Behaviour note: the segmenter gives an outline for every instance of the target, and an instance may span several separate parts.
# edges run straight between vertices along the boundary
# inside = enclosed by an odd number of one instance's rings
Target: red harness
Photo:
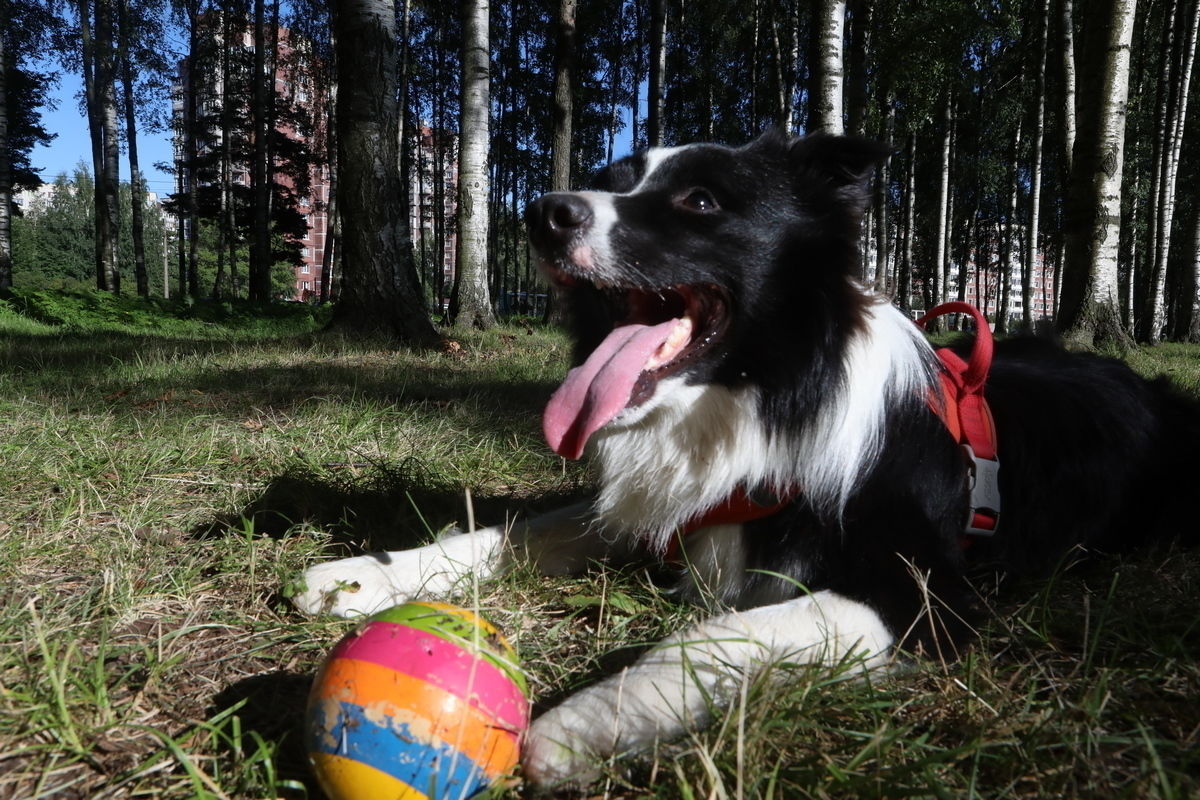
[[[973,306],[960,302],[949,302],[936,307],[917,320],[916,324],[923,329],[931,319],[950,313],[969,314],[975,321],[976,339],[968,362],[949,349],[941,348],[936,351],[943,368],[940,374],[941,396],[931,396],[928,403],[963,449],[968,465],[970,509],[965,529],[967,535],[992,536],[998,528],[1001,505],[998,481],[999,466],[995,424],[983,391],[992,361],[994,343],[986,318]]]
[[[965,533],[970,536],[992,536],[998,528],[1000,511],[998,480],[997,440],[994,421],[983,393],[983,388],[991,365],[994,343],[985,317],[974,306],[959,302],[949,302],[936,307],[915,322],[922,330],[930,319],[949,313],[969,314],[975,321],[976,339],[969,360],[965,361],[948,348],[937,349],[936,353],[941,363],[940,392],[932,391],[928,403],[963,449],[968,465],[969,493],[969,514],[965,524]],[[670,548],[668,559],[678,557],[680,539],[702,528],[715,525],[744,523],[772,515],[786,507],[794,498],[794,494],[760,502],[739,487],[728,499],[683,526]]]

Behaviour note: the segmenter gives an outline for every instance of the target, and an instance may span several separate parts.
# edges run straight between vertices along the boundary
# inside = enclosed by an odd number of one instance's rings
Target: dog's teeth
[[[668,363],[682,352],[686,347],[690,340],[693,329],[693,324],[691,318],[685,316],[677,320],[675,325],[668,337],[649,360],[646,365],[645,370],[654,370]]]

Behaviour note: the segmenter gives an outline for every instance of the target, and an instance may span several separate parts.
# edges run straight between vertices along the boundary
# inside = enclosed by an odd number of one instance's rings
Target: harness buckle
[[[967,459],[970,505],[967,523],[965,530],[966,534],[989,537],[995,534],[998,528],[1001,509],[1001,501],[998,478],[999,474],[999,460],[979,458],[969,444],[960,445]],[[991,522],[991,527],[980,527],[976,521],[981,517]]]

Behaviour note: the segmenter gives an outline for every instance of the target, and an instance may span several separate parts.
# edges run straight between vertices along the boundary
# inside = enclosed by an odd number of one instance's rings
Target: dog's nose
[[[593,218],[593,211],[587,200],[577,194],[564,192],[555,192],[543,196],[529,205],[526,210],[526,222],[530,237],[535,247],[542,249],[566,246],[575,237],[589,228]]]

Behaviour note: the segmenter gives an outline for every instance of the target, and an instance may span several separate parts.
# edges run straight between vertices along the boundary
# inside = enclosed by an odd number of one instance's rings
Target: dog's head
[[[576,367],[547,407],[545,430],[551,446],[563,456],[578,457],[591,434],[615,418],[652,402],[666,378],[679,375],[686,383],[772,383],[781,368],[795,372],[792,360],[812,358],[812,347],[854,326],[862,294],[854,283],[859,271],[859,224],[866,197],[866,180],[886,152],[878,143],[847,137],[811,136],[794,140],[772,131],[740,149],[706,144],[654,149],[613,163],[598,174],[590,191],[550,193],[531,204],[525,213],[529,233],[544,272],[563,290],[576,343]]]

